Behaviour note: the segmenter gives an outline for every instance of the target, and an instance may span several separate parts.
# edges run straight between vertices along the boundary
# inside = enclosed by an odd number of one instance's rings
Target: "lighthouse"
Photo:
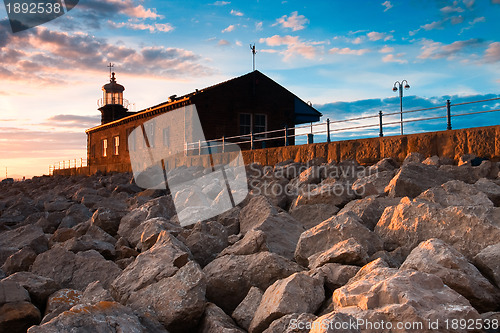
[[[123,98],[123,91],[125,90],[124,86],[117,83],[116,80],[115,74],[113,71],[110,76],[110,82],[106,84],[102,87],[103,94],[102,98],[98,100],[98,108],[101,113],[101,125],[123,118],[129,115],[128,112],[128,101]]]

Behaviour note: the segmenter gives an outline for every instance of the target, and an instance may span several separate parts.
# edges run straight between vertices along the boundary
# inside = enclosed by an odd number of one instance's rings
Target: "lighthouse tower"
[[[123,99],[123,91],[126,89],[121,85],[116,82],[115,73],[113,72],[110,77],[110,82],[106,84],[102,88],[103,94],[102,98],[98,100],[99,111],[101,112],[101,125],[120,119],[129,115],[127,107],[128,107],[128,101]]]

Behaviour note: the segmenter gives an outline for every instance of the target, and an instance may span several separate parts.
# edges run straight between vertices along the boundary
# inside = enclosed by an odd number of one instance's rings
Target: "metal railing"
[[[49,175],[53,175],[55,170],[74,169],[78,168],[87,167],[88,165],[87,159],[81,158],[79,159],[72,159],[53,163],[55,164],[49,166]]]
[[[271,141],[282,140],[282,145],[288,146],[291,138],[307,137],[307,144],[314,143],[314,136],[323,135],[327,137],[322,140],[317,142],[331,142],[333,134],[340,132],[351,132],[355,130],[366,129],[378,129],[378,136],[383,137],[388,128],[394,128],[401,125],[401,123],[413,123],[443,119],[446,119],[446,130],[452,130],[452,118],[490,113],[500,111],[494,108],[487,110],[465,112],[452,114],[451,108],[476,103],[483,103],[500,100],[500,97],[475,101],[452,104],[450,100],[447,100],[445,105],[404,111],[403,114],[410,114],[443,109],[443,116],[437,115],[418,118],[412,118],[405,120],[389,121],[385,120],[390,116],[401,115],[401,111],[385,113],[379,110],[378,114],[345,119],[333,121],[329,119],[325,121],[291,128],[285,127],[281,129],[235,136],[203,141],[185,143],[185,155],[225,152],[230,144],[249,145],[249,149],[256,149],[256,143],[261,143],[261,147],[265,148],[265,143]],[[354,126],[344,127],[337,126],[349,122],[354,122]],[[379,119],[374,123],[359,123],[369,119]],[[268,134],[277,134],[277,136],[268,136]],[[389,131],[390,134],[395,133],[395,131]]]

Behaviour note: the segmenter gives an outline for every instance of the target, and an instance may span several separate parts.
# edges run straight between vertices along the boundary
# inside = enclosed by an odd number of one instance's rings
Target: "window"
[[[114,139],[114,155],[119,155],[119,150],[120,140],[119,136],[115,136]]]
[[[163,129],[163,145],[166,147],[170,146],[170,127],[169,129],[168,127]]]
[[[265,114],[255,114],[254,117],[254,132],[257,133],[265,132],[267,129],[267,118]],[[258,136],[260,137],[264,137],[267,135],[263,134],[261,135]]]
[[[251,114],[243,113],[241,113],[240,116],[240,135],[244,135],[252,133],[251,132]]]
[[[103,157],[107,157],[107,151],[108,143],[107,139],[103,139],[105,140],[102,140],[102,155]]]

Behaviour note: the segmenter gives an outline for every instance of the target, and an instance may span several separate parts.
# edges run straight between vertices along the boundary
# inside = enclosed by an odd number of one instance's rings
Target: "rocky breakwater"
[[[241,204],[209,220],[181,228],[171,195],[162,190],[144,190],[136,186],[130,174],[99,175],[88,177],[42,177],[0,186],[0,332],[200,332],[204,333],[363,332],[496,332],[500,325],[500,184],[498,164],[464,155],[457,163],[436,157],[424,159],[418,154],[410,154],[401,165],[389,158],[367,168],[353,161],[334,163],[318,159],[303,163],[288,161],[269,168],[254,163],[247,166],[249,194]],[[217,201],[224,184],[211,184],[208,189],[195,189]],[[199,196],[184,193],[187,207],[190,199],[199,201]],[[200,173],[198,168],[186,168],[183,172]],[[210,208],[210,199],[196,209]]]

